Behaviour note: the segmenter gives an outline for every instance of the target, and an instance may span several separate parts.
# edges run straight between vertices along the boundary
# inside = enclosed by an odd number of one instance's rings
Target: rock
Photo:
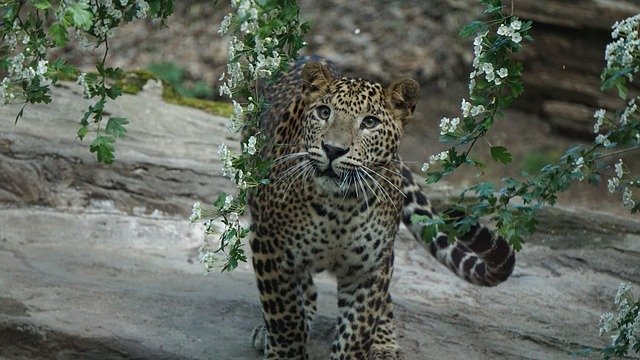
[[[611,40],[611,26],[615,23],[640,12],[640,4],[634,0],[606,1],[595,0],[571,1],[541,0],[543,1],[514,1],[515,14],[524,19],[532,20],[534,24],[531,34],[535,41],[525,44],[521,58],[524,63],[523,79],[525,86],[525,93],[515,105],[520,108],[537,114],[548,120],[551,124],[566,135],[589,140],[593,139],[592,124],[592,113],[599,108],[617,110],[625,105],[625,101],[619,99],[616,91],[600,92],[600,75],[605,65],[604,56],[605,47]],[[636,92],[640,90],[637,85],[631,88]]]
[[[261,359],[248,341],[252,328],[262,321],[255,281],[249,264],[242,264],[232,275],[214,273],[204,276],[198,257],[202,225],[189,225],[185,219],[194,200],[210,201],[219,190],[230,191],[230,183],[221,177],[215,153],[219,142],[237,143],[224,132],[226,120],[191,109],[163,103],[153,91],[120,98],[108,108],[110,113],[130,117],[128,137],[117,143],[116,162],[109,166],[96,164],[94,156],[87,152],[88,142],[73,141],[79,113],[84,105],[75,86],[67,84],[54,90],[55,100],[49,107],[31,106],[16,127],[6,123],[0,132],[1,201],[0,212],[0,359],[37,359]],[[392,288],[400,339],[408,360],[439,359],[558,359],[585,348],[605,346],[607,339],[596,336],[599,314],[613,310],[612,299],[620,281],[630,281],[637,292],[640,281],[639,255],[640,223],[606,215],[550,208],[540,212],[540,229],[519,254],[513,277],[496,288],[480,288],[463,282],[434,260],[403,228],[396,245],[396,266]],[[327,359],[336,313],[335,283],[324,274],[317,278],[320,293],[319,320],[313,330],[309,352],[312,360]],[[0,118],[11,121],[16,108],[1,107]]]
[[[228,135],[226,118],[211,116],[199,110],[164,103],[156,91],[144,91],[135,96],[125,94],[115,102],[108,102],[107,110],[111,115],[128,117],[127,136],[116,143],[115,161],[113,165],[96,164],[95,154],[89,153],[88,149],[93,137],[91,132],[83,142],[76,137],[79,121],[90,102],[82,99],[82,91],[77,85],[67,83],[53,89],[53,102],[49,105],[31,105],[25,109],[25,115],[14,127],[13,120],[20,106],[0,107],[0,118],[6,122],[0,131],[0,202],[70,208],[87,206],[93,201],[108,199],[114,202],[116,207],[129,212],[134,208],[144,207],[150,212],[156,209],[173,214],[187,214],[194,201],[207,201],[218,191],[231,191],[234,184],[222,177],[217,155],[218,145],[223,141],[232,149],[239,150],[237,137]],[[177,136],[167,136],[175,130]]]

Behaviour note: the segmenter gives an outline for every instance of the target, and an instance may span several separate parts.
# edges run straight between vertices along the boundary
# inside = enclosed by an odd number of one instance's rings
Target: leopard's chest
[[[368,207],[364,204],[357,203],[351,204],[345,200],[340,202],[310,202],[301,208],[302,212],[298,214],[297,220],[286,225],[287,229],[283,229],[281,238],[284,242],[285,250],[280,265],[292,271],[301,271],[320,272],[326,270],[338,276],[370,272],[377,266],[392,244],[399,224],[393,217],[384,215],[378,207]]]

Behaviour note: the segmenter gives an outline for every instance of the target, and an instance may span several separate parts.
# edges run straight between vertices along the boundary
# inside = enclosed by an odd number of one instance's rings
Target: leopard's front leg
[[[261,300],[264,323],[256,328],[252,336],[252,340],[257,349],[264,351],[264,359],[290,359],[303,360],[307,359],[305,348],[308,338],[308,328],[305,315],[302,279],[297,275],[283,271],[279,266],[279,259],[277,252],[273,253],[273,248],[269,246],[262,246],[267,239],[254,238],[251,242],[253,253],[252,259]]]
[[[401,357],[396,341],[392,320],[390,298],[388,294],[393,265],[393,254],[390,250],[388,260],[374,271],[362,276],[350,276],[338,280],[338,301],[339,313],[336,336],[332,346],[331,360],[364,359],[376,359],[395,360]]]

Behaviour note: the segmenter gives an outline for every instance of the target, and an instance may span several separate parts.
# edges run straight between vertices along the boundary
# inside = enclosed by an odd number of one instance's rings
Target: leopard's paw
[[[268,333],[265,325],[259,325],[254,328],[252,333],[251,340],[255,348],[259,351],[265,353],[268,342]]]
[[[405,358],[400,348],[396,346],[386,347],[379,345],[373,345],[369,353],[368,360],[404,360]]]

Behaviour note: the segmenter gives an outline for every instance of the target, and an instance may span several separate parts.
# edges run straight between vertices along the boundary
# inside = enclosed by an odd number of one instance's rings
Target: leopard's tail
[[[453,243],[449,243],[447,234],[439,233],[428,244],[430,253],[443,264],[460,277],[474,284],[484,286],[494,286],[506,280],[512,273],[515,263],[515,254],[505,239],[484,226],[476,224],[465,234]],[[422,236],[425,225],[420,223],[411,223],[412,214],[424,215],[432,217],[435,213],[421,188],[414,180],[409,168],[403,164],[403,191],[406,197],[403,212],[403,222],[418,241],[423,242]]]

